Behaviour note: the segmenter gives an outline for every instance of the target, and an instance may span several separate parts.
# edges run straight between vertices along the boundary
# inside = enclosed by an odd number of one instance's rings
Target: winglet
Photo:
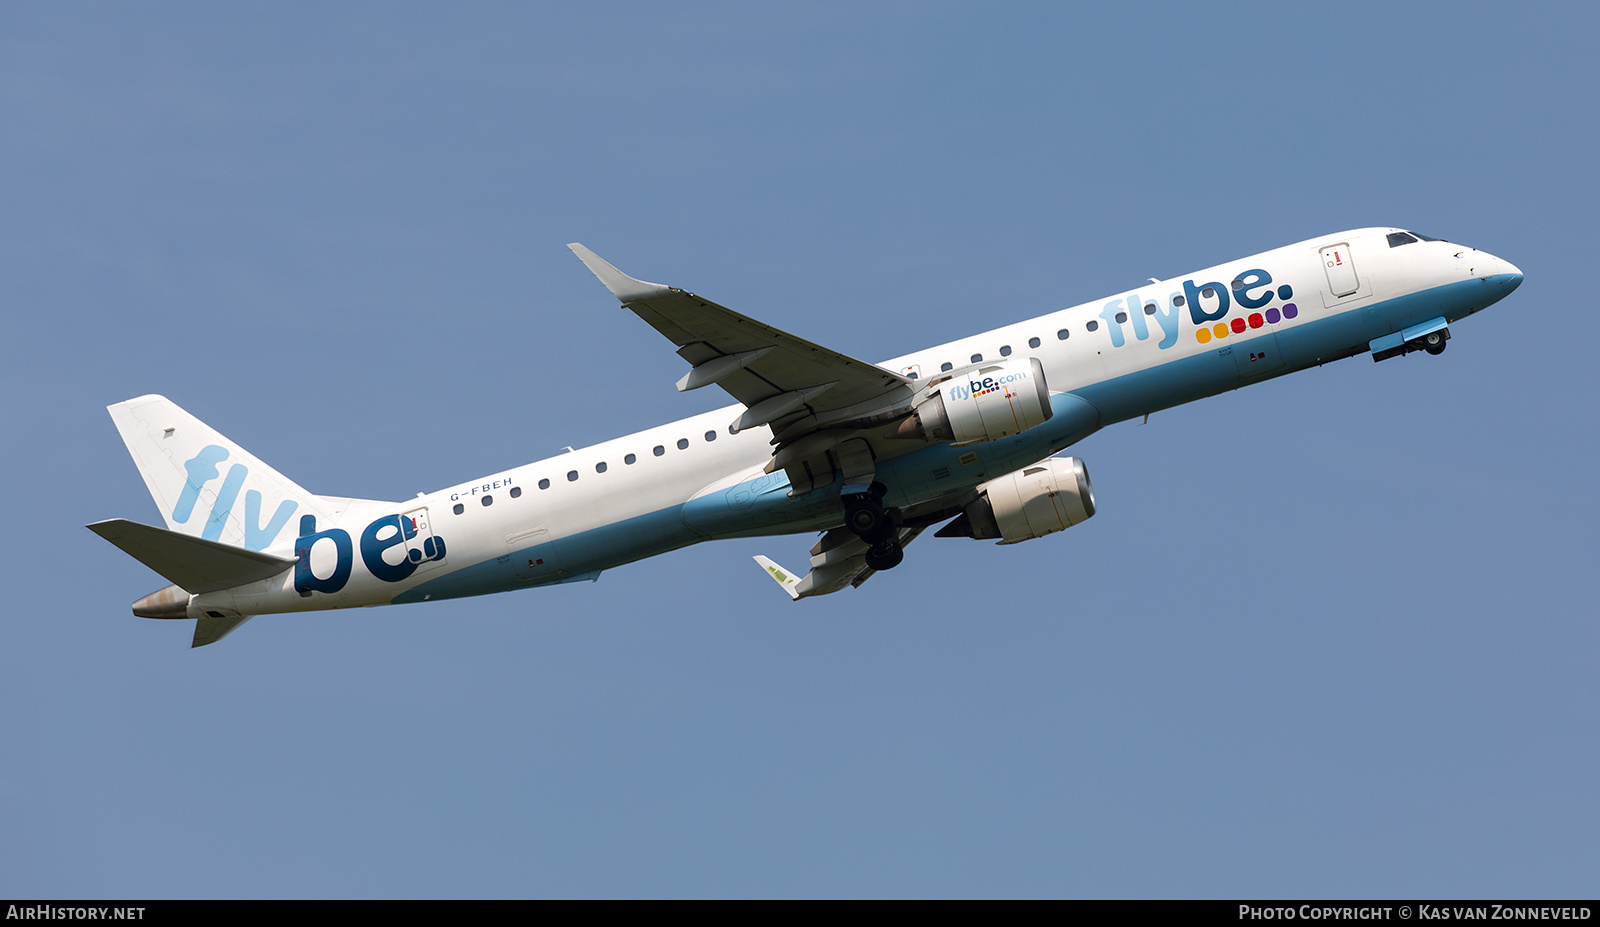
[[[756,555],[753,559],[768,572],[792,599],[798,599],[796,588],[801,579],[778,565],[767,557]]]
[[[581,244],[569,242],[568,246],[622,304],[664,294],[672,289],[664,285],[637,280],[623,273]]]

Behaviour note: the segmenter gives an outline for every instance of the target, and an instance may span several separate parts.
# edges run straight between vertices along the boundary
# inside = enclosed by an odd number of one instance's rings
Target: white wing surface
[[[804,340],[678,288],[641,281],[626,275],[579,243],[569,247],[622,304],[670,340],[693,369],[677,384],[681,391],[716,383],[747,408],[734,425],[741,430],[769,424],[781,453],[772,468],[791,467],[829,452],[847,436],[842,433],[811,440],[784,458],[781,449],[822,430],[859,427],[864,420],[876,424],[911,401],[913,382],[891,371]]]

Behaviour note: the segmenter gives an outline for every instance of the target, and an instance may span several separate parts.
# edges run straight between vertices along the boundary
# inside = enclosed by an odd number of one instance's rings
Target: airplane
[[[754,559],[793,600],[834,593],[899,565],[908,544],[937,524],[936,536],[1018,543],[1060,532],[1095,515],[1095,495],[1082,459],[1054,456],[1108,425],[1365,352],[1377,362],[1419,351],[1437,356],[1452,338],[1449,326],[1511,294],[1524,278],[1517,266],[1485,252],[1398,228],[1365,228],[1312,239],[1167,280],[874,364],[820,346],[678,288],[634,279],[578,243],[568,246],[621,304],[667,338],[691,369],[676,383],[680,392],[718,385],[738,404],[396,502],[313,495],[164,397],[148,394],[107,408],[165,521],[165,529],[118,518],[86,526],[172,583],[134,602],[136,617],[197,620],[191,647],[214,644],[255,615],[431,601],[596,579],[603,571],[707,540],[819,532],[803,576],[761,555]]]

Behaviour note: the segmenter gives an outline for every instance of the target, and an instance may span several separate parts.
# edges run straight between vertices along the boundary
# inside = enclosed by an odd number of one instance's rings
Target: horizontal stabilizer
[[[270,578],[294,566],[297,561],[182,534],[122,519],[113,519],[92,524],[87,527],[170,581],[192,594],[202,594]]]
[[[191,645],[191,649],[214,643],[225,637],[253,617],[245,614],[245,616],[215,618],[211,617],[202,617],[197,620],[194,636]]]

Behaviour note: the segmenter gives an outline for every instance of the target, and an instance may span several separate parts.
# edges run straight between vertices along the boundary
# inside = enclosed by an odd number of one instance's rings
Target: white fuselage
[[[1055,413],[1047,422],[1016,436],[965,449],[908,442],[904,454],[879,463],[878,478],[888,489],[886,504],[902,505],[960,492],[1055,453],[1102,426],[1367,350],[1371,341],[1439,317],[1453,322],[1505,296],[1521,281],[1520,271],[1501,259],[1456,244],[1423,240],[1392,247],[1385,237],[1399,230],[1378,228],[1347,232],[1295,244],[904,355],[880,365],[922,380],[978,362],[1034,356],[1042,363]],[[770,429],[731,430],[744,407],[735,405],[496,473],[401,503],[350,500],[336,518],[317,525],[286,524],[263,550],[300,561],[301,566],[266,581],[194,597],[189,614],[252,614],[361,606],[471,595],[594,577],[602,570],[711,538],[814,531],[841,523],[837,484],[792,497],[784,471],[762,472],[772,455]],[[399,517],[412,536],[389,524]]]

